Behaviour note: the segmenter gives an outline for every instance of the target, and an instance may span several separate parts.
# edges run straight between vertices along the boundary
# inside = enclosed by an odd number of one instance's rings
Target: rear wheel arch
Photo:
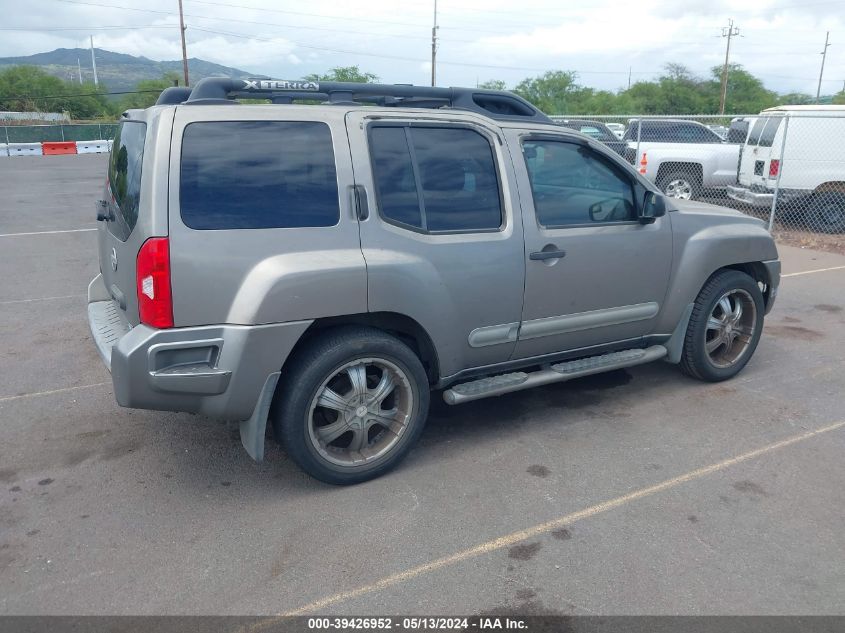
[[[845,181],[830,181],[821,184],[813,190],[813,194],[815,195],[827,193],[836,193],[845,194]]]
[[[439,361],[435,345],[425,328],[409,316],[393,312],[372,312],[321,318],[314,321],[300,338],[289,355],[282,369],[283,374],[289,359],[293,358],[298,351],[316,338],[321,336],[332,330],[352,325],[372,327],[391,335],[402,341],[412,349],[421,361],[426,372],[430,384],[435,384],[439,379]]]

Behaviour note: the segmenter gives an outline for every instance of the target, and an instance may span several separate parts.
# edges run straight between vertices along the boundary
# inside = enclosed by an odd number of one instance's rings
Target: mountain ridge
[[[159,79],[168,72],[175,72],[182,76],[182,60],[154,60],[144,57],[95,48],[95,54],[98,79],[111,92],[124,92],[133,90],[139,81]],[[82,68],[82,76],[85,81],[93,81],[90,49],[78,48],[59,48],[54,50],[31,55],[0,58],[0,71],[9,66],[26,65],[36,66],[50,74],[65,80],[78,81],[78,61]],[[192,85],[200,79],[212,76],[223,76],[234,78],[255,77],[255,73],[214,63],[198,58],[188,58],[189,75]]]

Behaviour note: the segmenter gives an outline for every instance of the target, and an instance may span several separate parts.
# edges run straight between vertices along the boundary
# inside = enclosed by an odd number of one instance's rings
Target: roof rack
[[[212,77],[200,80],[193,89],[173,87],[164,90],[158,100],[157,105],[184,103],[188,105],[232,103],[234,99],[267,99],[276,104],[288,104],[298,101],[321,101],[328,104],[341,105],[365,104],[391,107],[436,108],[448,107],[476,112],[497,120],[529,120],[546,123],[553,123],[546,115],[524,99],[510,92],[467,88],[452,88],[343,82],[322,82],[277,80],[262,78],[237,79]]]

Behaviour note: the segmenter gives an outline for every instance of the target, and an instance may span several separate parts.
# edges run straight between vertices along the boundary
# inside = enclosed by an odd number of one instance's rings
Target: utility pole
[[[629,65],[628,82],[628,90],[630,90],[631,86],[632,67],[630,66]]]
[[[94,82],[95,86],[98,86],[98,78],[96,64],[94,46],[93,41],[93,37],[94,36],[90,35],[90,47],[91,53],[93,74]]]
[[[818,105],[820,98],[820,93],[823,75],[826,57],[827,50],[830,45],[829,42],[829,30],[826,34],[825,44],[822,53],[821,51],[822,59],[818,85],[817,89],[816,102]]]
[[[432,30],[431,53],[431,85],[433,88],[436,84],[436,63],[437,41],[437,32],[438,28],[437,21],[437,0],[434,0],[434,17]]]
[[[80,59],[78,57],[78,80],[81,85],[83,82],[82,78],[81,65]]]
[[[722,36],[727,38],[726,52],[721,81],[721,89],[719,113],[723,115],[725,111],[728,81],[728,73],[730,49],[732,37],[739,35],[739,30],[736,26],[731,18],[727,27],[723,27],[722,32]]]
[[[189,86],[189,76],[185,34],[186,28],[184,22],[182,0],[178,0],[179,15],[182,52],[183,64],[183,71],[185,86]]]

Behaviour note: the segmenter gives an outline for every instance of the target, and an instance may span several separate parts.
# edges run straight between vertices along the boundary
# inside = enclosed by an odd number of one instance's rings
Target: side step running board
[[[637,365],[659,360],[667,355],[667,349],[660,344],[644,349],[631,349],[555,364],[534,372],[515,372],[494,376],[456,385],[443,392],[444,400],[449,404],[458,404],[492,396],[496,396],[512,392],[552,383],[565,381],[584,376]]]

